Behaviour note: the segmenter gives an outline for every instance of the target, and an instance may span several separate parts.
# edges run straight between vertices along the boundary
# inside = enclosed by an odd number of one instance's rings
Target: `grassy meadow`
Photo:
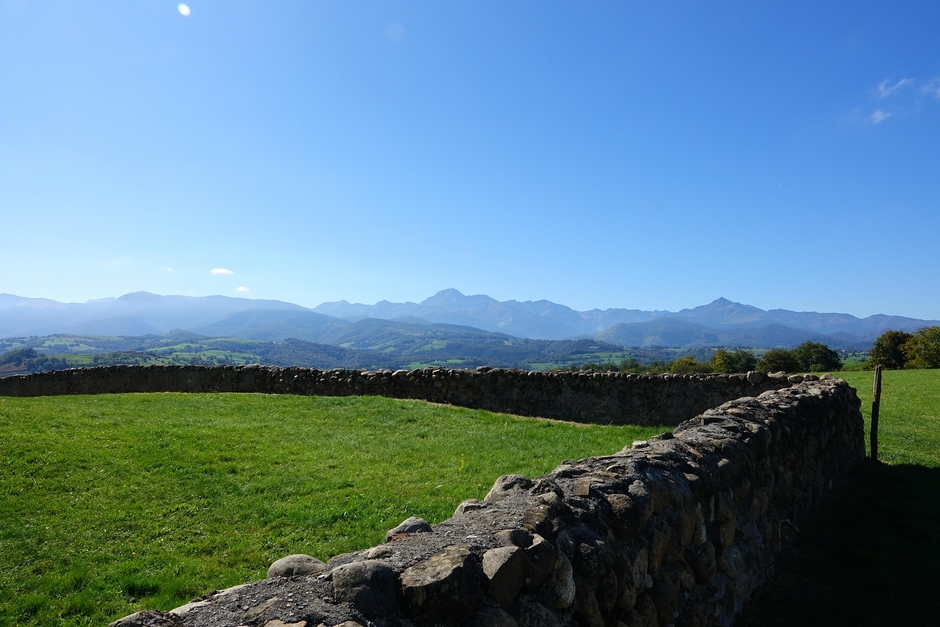
[[[497,476],[508,473],[545,474],[564,459],[611,453],[664,429],[574,425],[415,402],[371,397],[334,398],[221,394],[133,394],[0,399],[0,625],[38,625],[99,626],[141,608],[170,609],[209,591],[264,577],[269,562],[299,551],[323,558],[381,543],[386,530],[412,514],[435,522],[448,518],[462,499],[484,496]]]

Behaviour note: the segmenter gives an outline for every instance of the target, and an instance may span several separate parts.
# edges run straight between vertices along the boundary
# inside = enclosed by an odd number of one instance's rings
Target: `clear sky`
[[[760,307],[940,318],[940,2],[731,2],[627,0],[574,2],[532,0],[387,2],[343,1],[118,1],[0,0],[0,292],[77,302],[142,290],[163,294],[223,295],[281,299],[313,307],[323,301],[421,300],[446,287],[505,300],[547,299],[581,309],[616,307],[675,310],[723,297]]]

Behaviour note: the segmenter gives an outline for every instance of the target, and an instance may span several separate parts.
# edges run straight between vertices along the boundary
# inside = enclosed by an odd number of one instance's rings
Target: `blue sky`
[[[224,295],[287,300],[312,307],[324,301],[421,300],[448,286],[505,300],[547,299],[581,309],[616,307],[677,310],[724,297],[763,308],[895,314],[940,320],[940,2],[710,2],[696,1],[252,2],[191,0],[187,17],[175,1],[96,2],[0,0],[0,292],[75,302],[144,290],[162,294]]]

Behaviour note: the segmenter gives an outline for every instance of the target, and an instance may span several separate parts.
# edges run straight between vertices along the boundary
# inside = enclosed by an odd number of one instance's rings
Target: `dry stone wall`
[[[473,370],[434,369],[365,372],[343,369],[323,370],[253,366],[115,366],[75,369],[0,379],[0,395],[19,396],[137,392],[236,392],[281,393],[330,396],[373,395],[409,399],[416,399],[509,413],[589,423],[653,425],[675,425],[725,401],[791,385],[787,375],[754,372],[738,375],[641,375],[615,372],[609,373],[534,372],[510,369],[480,368]]]
[[[326,565],[300,555],[273,564],[267,580],[212,593],[172,612],[144,611],[113,623],[114,627],[154,626],[194,627],[251,626],[278,627],[406,627],[432,625],[483,627],[626,627],[730,625],[749,593],[770,574],[776,556],[796,539],[797,531],[853,464],[864,458],[863,425],[856,390],[828,375],[821,380],[808,376],[801,384],[730,401],[679,425],[673,432],[629,446],[614,455],[564,462],[549,474],[532,480],[518,475],[501,477],[483,501],[464,501],[451,519],[432,526],[415,518],[390,531],[384,544],[359,552],[332,557]]]

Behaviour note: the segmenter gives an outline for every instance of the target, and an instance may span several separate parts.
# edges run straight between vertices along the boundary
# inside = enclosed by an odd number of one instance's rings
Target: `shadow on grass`
[[[909,465],[892,466],[867,462],[857,466],[849,480],[810,527],[805,529],[798,543],[780,557],[775,574],[752,598],[734,627],[784,627],[888,625],[940,625],[940,468]]]

